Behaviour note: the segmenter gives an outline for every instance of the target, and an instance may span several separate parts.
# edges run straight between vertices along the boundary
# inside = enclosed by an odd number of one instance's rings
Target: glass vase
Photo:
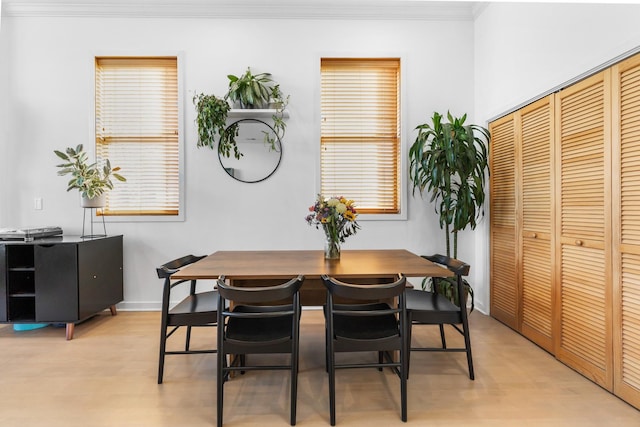
[[[333,260],[340,259],[340,242],[331,239],[327,237],[325,241],[324,254],[325,259]]]

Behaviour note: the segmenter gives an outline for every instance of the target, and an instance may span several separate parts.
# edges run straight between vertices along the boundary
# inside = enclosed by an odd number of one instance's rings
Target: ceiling
[[[103,17],[214,18],[239,19],[365,19],[440,20],[473,20],[486,3],[477,1],[391,0],[0,0],[2,4],[2,14],[6,17],[48,16],[67,17],[98,16]]]

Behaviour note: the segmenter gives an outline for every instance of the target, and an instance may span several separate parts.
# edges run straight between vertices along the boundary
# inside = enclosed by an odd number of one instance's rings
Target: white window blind
[[[96,145],[97,161],[102,162],[108,158],[113,166],[120,166],[122,175],[128,180],[123,183],[114,180],[114,190],[107,192],[107,205],[103,211],[104,215],[179,215],[179,178],[178,92],[177,67],[177,57],[98,57],[96,61],[95,93]]]
[[[400,211],[399,189],[400,177],[400,58],[369,58],[363,59],[321,58],[321,193],[326,196],[342,196],[356,201],[358,213],[396,213]]]

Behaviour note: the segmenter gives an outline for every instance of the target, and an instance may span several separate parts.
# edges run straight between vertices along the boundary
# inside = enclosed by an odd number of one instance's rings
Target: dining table
[[[366,284],[384,283],[394,279],[399,273],[409,277],[449,277],[454,274],[447,269],[405,249],[366,249],[362,250],[342,250],[339,259],[325,259],[323,250],[225,250],[217,251],[182,269],[172,275],[172,279],[181,280],[198,280],[217,279],[222,275],[234,286],[266,286],[280,283],[302,274],[305,280],[300,292],[301,304],[308,306],[320,306],[325,303],[326,291],[321,279],[321,275],[327,275],[349,283]]]

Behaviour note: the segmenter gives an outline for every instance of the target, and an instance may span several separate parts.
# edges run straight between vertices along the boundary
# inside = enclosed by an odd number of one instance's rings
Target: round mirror
[[[228,157],[224,156],[219,150],[218,154],[219,160],[228,175],[241,182],[252,183],[263,181],[272,175],[279,166],[282,155],[282,149],[281,142],[270,125],[258,119],[240,119],[227,127],[227,131],[234,131],[232,127],[236,127],[237,135],[235,139],[239,151],[242,155],[238,160],[232,154]]]

